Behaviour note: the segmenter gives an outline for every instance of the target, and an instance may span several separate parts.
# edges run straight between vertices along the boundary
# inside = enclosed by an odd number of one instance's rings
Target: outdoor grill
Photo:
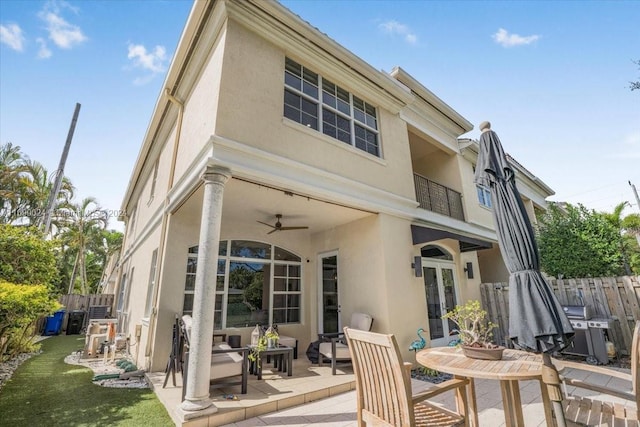
[[[587,364],[607,364],[609,360],[606,346],[605,331],[612,326],[612,319],[602,318],[592,318],[591,306],[575,305],[566,305],[563,309],[569,320],[574,330],[575,334],[573,341],[569,346],[562,351],[563,354],[577,355],[586,357]]]

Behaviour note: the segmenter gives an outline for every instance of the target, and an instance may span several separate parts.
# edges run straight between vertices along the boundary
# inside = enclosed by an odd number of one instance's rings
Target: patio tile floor
[[[287,377],[265,369],[263,380],[259,381],[250,375],[247,395],[236,394],[238,400],[226,400],[221,396],[226,393],[238,393],[238,387],[211,390],[211,397],[219,411],[207,417],[184,421],[177,410],[181,396],[181,380],[178,374],[176,388],[169,379],[167,388],[162,388],[164,373],[148,375],[159,398],[168,410],[177,426],[186,427],[207,427],[222,426],[227,427],[272,426],[292,427],[318,425],[334,427],[356,427],[356,403],[354,379],[350,366],[339,369],[338,375],[333,376],[329,365],[319,367],[302,358],[294,362],[294,377]],[[476,392],[480,426],[505,426],[500,389],[497,381],[485,380],[476,380]],[[520,386],[524,417],[526,426],[546,426],[540,393],[540,387],[538,381],[522,381]],[[446,393],[431,401],[453,409],[455,404],[452,393]],[[616,384],[618,380],[603,375],[591,374],[586,379],[591,382]],[[586,390],[579,390],[578,394],[630,404],[625,401]],[[413,379],[412,384],[414,393],[429,388],[431,383]],[[570,386],[568,393],[574,392]]]

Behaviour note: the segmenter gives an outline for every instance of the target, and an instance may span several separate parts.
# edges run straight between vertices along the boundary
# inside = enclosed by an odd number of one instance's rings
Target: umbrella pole
[[[551,361],[551,356],[547,353],[542,353],[542,381],[546,384],[549,398],[552,401],[554,416],[558,427],[566,427],[566,422],[562,406],[563,395],[562,397],[561,382],[557,370]]]

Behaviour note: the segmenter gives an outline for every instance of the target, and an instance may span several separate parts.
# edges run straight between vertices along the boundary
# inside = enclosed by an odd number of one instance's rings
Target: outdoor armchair
[[[470,380],[464,379],[453,379],[437,385],[426,391],[412,396],[410,372],[411,364],[403,362],[398,345],[394,336],[346,328],[344,330],[352,358],[356,383],[357,413],[357,423],[359,427],[370,426],[401,426],[405,427],[422,426],[456,426],[468,423],[469,408],[466,391]],[[430,403],[428,399],[448,391],[455,391],[457,412]]]
[[[247,394],[248,368],[248,359],[249,349],[246,347],[232,348],[225,342],[214,343],[211,358],[211,366],[208,373],[211,387],[225,387],[233,385],[241,385],[241,394]],[[189,347],[192,319],[190,315],[182,316],[181,329],[184,336],[185,348],[183,367],[183,394],[186,389],[186,381],[188,370]]]
[[[319,346],[319,351],[318,364],[322,366],[324,357],[331,360],[332,374],[336,376],[336,366],[338,361],[350,363],[351,357],[343,332],[325,333],[318,335],[321,342]],[[370,315],[362,313],[353,313],[351,317],[349,328],[367,331],[371,330],[373,319]]]

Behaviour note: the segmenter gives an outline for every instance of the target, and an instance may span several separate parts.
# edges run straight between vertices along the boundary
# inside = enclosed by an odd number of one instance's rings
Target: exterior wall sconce
[[[414,262],[410,266],[414,269],[415,277],[422,277],[422,257],[420,256],[414,256]]]
[[[467,266],[463,269],[465,273],[466,271],[467,277],[467,278],[472,279],[474,278],[473,271],[473,266],[472,262],[467,262],[466,265]]]

